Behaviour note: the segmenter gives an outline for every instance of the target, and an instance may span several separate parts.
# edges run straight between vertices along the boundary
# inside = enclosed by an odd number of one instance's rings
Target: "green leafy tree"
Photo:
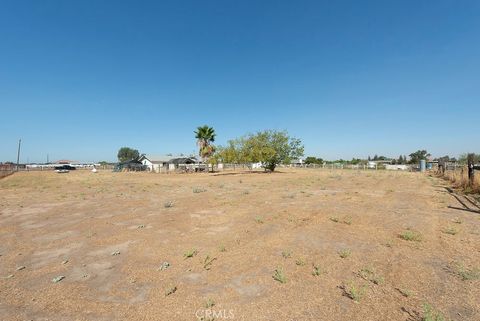
[[[358,164],[362,163],[362,160],[358,158],[352,158],[352,161],[351,159],[350,164],[354,165],[358,165]]]
[[[303,156],[304,148],[300,140],[289,136],[286,131],[266,130],[255,134],[251,134],[232,140],[228,141],[227,146],[219,147],[213,157],[218,161],[237,164],[246,163],[252,163],[261,162],[266,170],[274,171],[278,164],[289,164],[292,160],[297,159]],[[315,159],[317,163],[322,163],[323,159]]]
[[[217,162],[222,162],[231,164],[235,164],[246,163],[245,154],[243,151],[243,146],[245,145],[244,138],[237,138],[239,139],[229,140],[226,146],[219,146],[216,150],[214,156],[217,160]]]
[[[266,170],[274,171],[278,164],[289,164],[293,160],[302,157],[304,152],[304,147],[299,139],[290,137],[286,131],[265,130],[248,136],[243,140],[244,144],[241,152],[244,156],[245,159],[251,162],[261,162]]]
[[[416,164],[421,160],[427,160],[427,158],[431,156],[426,150],[419,150],[415,152],[410,154],[410,163],[412,164]]]
[[[305,164],[316,164],[320,165],[324,162],[322,158],[318,158],[310,156],[309,156],[305,158]]]
[[[133,149],[129,147],[123,147],[119,149],[117,156],[119,161],[122,162],[123,162],[135,159],[139,157],[139,151],[135,149]]]
[[[197,144],[199,148],[199,156],[207,163],[209,159],[215,152],[215,146],[212,144],[215,140],[215,130],[207,125],[202,126],[198,126],[196,131],[194,131],[195,137],[197,140]]]

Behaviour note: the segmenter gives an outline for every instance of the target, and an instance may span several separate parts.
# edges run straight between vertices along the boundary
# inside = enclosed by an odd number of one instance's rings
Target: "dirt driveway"
[[[163,175],[159,174],[73,171],[67,174],[48,172],[17,173],[0,181],[0,320],[220,320],[422,320],[425,303],[452,320],[480,320],[480,214],[451,208],[458,207],[458,201],[446,191],[444,181],[421,174],[377,171],[284,170],[275,174],[252,173]]]

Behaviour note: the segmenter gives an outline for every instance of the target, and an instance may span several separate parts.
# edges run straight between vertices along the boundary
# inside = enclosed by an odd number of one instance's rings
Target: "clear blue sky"
[[[377,154],[395,157],[425,148],[435,156],[447,154],[454,156],[467,151],[480,152],[480,1],[244,1],[223,0],[215,1],[21,1],[0,1],[0,161],[15,160],[17,139],[23,138],[22,162],[45,161],[48,152],[50,160],[67,159],[86,161],[115,160],[118,147],[130,146],[146,153],[190,153],[196,149],[193,131],[198,125],[208,124],[215,128],[219,144],[246,133],[264,129],[286,129],[304,142],[306,154],[330,159],[360,157]]]

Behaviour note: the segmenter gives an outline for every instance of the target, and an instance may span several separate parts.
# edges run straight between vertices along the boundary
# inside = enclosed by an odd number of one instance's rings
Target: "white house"
[[[175,155],[171,154],[154,156],[156,155],[150,155],[142,154],[138,159],[142,164],[146,166],[149,171],[153,171],[157,172],[164,171],[171,171],[177,169],[180,165],[191,164],[195,164],[200,162],[194,157],[190,157],[183,155]]]
[[[385,164],[386,171],[387,170],[409,170],[410,168],[410,166],[408,165],[398,164],[394,165],[390,164]]]
[[[263,167],[263,163],[261,162],[257,162],[255,163],[251,163],[251,168],[254,169],[258,169]]]

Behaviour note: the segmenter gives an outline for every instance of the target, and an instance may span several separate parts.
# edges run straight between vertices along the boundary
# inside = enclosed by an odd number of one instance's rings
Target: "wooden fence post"
[[[469,185],[472,186],[473,186],[474,182],[474,154],[468,154],[467,158],[468,168],[468,173]]]

